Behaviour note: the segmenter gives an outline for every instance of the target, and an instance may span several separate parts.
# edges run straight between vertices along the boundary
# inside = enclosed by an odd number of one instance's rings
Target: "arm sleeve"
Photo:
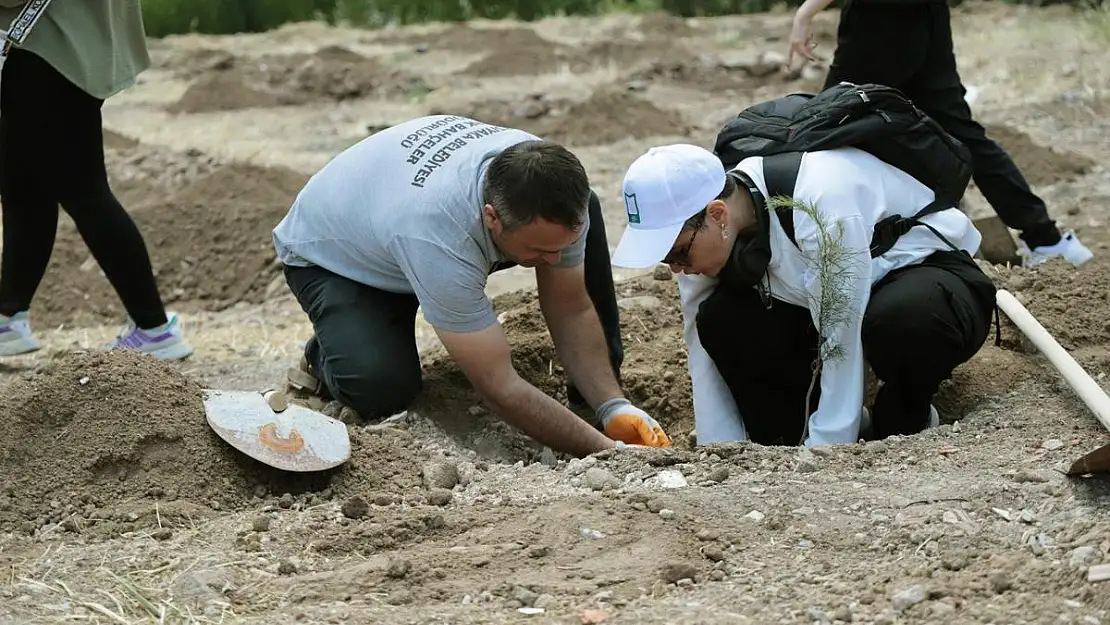
[[[833,212],[850,215],[839,219],[829,218],[824,231],[799,240],[800,247],[807,256],[807,269],[804,280],[812,318],[822,337],[821,353],[820,399],[817,409],[810,417],[806,446],[853,443],[857,441],[866,380],[861,334],[862,320],[870,296],[871,272],[869,245],[870,237],[858,212],[847,208]],[[820,203],[854,200],[825,197]]]
[[[679,275],[677,279],[683,315],[683,331],[688,353],[688,369],[692,385],[695,426],[698,444],[744,441],[747,437],[741,416],[730,391],[715,365],[700,342],[696,321],[699,306],[713,291],[717,283],[716,279],[700,276]]]
[[[433,327],[450,332],[465,333],[483,330],[497,321],[491,302],[485,292],[487,274],[478,264],[461,253],[440,244],[422,239],[394,237],[387,246],[411,285],[426,319]]]

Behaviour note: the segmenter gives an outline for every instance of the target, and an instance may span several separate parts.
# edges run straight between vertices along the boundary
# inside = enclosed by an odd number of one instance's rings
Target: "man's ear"
[[[503,227],[503,225],[500,221],[496,211],[493,206],[489,204],[484,204],[482,212],[483,220],[487,228],[496,234],[500,234]]]

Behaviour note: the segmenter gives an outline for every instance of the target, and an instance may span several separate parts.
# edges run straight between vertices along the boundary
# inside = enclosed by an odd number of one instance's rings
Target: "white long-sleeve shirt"
[[[810,418],[806,446],[856,442],[866,382],[860,327],[873,285],[892,270],[917,263],[938,250],[951,249],[928,228],[918,225],[901,237],[889,252],[872,260],[869,255],[870,239],[875,223],[890,215],[912,216],[934,199],[934,193],[908,174],[855,147],[804,154],[793,197],[816,208],[830,236],[849,250],[850,271],[838,273],[837,286],[845,291],[851,303],[849,312],[831,327],[821,328],[819,314],[822,291],[816,261],[819,241],[818,224],[802,211],[795,210],[793,216],[797,248],[788,238],[776,216],[770,217],[770,243],[772,254],[766,282],[773,297],[808,309],[824,339],[839,347],[839,355],[822,363],[820,402]],[[684,336],[688,351],[688,369],[692,381],[696,431],[699,444],[747,440],[743,421],[729,390],[700,341],[695,323],[698,306],[715,289],[717,278],[679,274],[678,283],[684,318]],[[958,247],[974,256],[982,238],[968,217],[958,210],[944,210],[921,219]],[[767,197],[762,156],[743,160],[735,169],[746,173]]]

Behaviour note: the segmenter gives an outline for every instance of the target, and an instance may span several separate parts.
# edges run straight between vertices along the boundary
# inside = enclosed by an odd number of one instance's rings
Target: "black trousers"
[[[142,235],[109,186],[104,158],[101,109],[103,102],[74,85],[36,54],[13,48],[3,66],[0,94],[0,200],[3,206],[3,251],[0,260],[0,314],[9,315],[28,310],[49,263],[55,241],[60,205],[69,214],[87,246],[114,288],[131,318],[140,328],[149,329],[166,323],[167,319]]]
[[[825,84],[826,88],[841,81],[884,84],[901,90],[949,133],[967,146],[972,155],[975,183],[1004,223],[1017,231],[1030,247],[1056,244],[1061,236],[1042,199],[1033,193],[1021,172],[1008,154],[994,141],[987,136],[984,128],[972,118],[970,108],[964,99],[966,91],[958,73],[952,38],[949,8],[946,2],[881,2],[853,0],[842,11],[838,28],[837,46]]]
[[[406,409],[422,389],[422,375],[413,326],[419,303],[414,295],[391,293],[349,280],[322,268],[285,266],[284,271],[290,288],[313,325],[314,334],[306,346],[305,355],[332,397],[367,418],[382,418]],[[585,281],[587,290],[600,319],[614,372],[619,373],[623,358],[618,311],[601,205],[597,195],[591,193],[585,255]],[[584,403],[577,391],[568,385],[571,403]],[[514,265],[506,264],[495,267],[496,272]]]
[[[875,436],[917,433],[926,427],[932,399],[942,381],[977,352],[987,337],[994,305],[995,287],[967,255],[942,250],[927,258],[923,263],[893,271],[875,285],[861,324],[864,355],[882,384],[871,410]],[[796,445],[801,439],[806,416],[816,410],[821,393],[819,375],[807,411],[803,411],[817,353],[817,333],[807,309],[774,299],[769,310],[756,290],[719,286],[700,306],[696,322],[700,340],[730,390],[751,440],[764,445]]]

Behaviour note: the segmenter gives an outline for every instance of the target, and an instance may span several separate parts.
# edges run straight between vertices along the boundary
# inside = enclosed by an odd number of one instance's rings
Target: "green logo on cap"
[[[624,196],[629,223],[640,223],[640,215],[635,193],[629,194],[625,192]]]

